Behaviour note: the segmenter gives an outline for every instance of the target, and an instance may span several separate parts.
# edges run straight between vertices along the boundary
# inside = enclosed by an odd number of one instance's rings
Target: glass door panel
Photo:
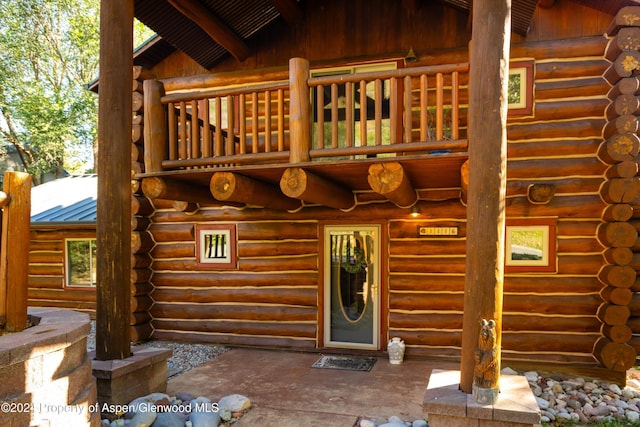
[[[378,349],[379,302],[378,288],[380,279],[379,242],[380,226],[326,226],[325,231],[325,267],[325,345],[334,347]]]

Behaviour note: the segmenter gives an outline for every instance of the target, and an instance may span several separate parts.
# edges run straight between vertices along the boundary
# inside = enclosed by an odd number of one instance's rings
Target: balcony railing
[[[265,82],[244,84],[240,80],[227,87],[212,87],[216,79],[201,76],[181,80],[180,88],[163,81],[147,80],[144,86],[145,118],[145,172],[150,173],[170,170],[253,164],[294,163],[367,157],[408,155],[412,153],[422,153],[466,151],[467,145],[464,113],[467,109],[461,102],[468,64],[425,66],[373,72],[310,77],[308,61],[294,57],[290,63],[288,80],[282,78]],[[274,76],[264,75],[265,81]]]

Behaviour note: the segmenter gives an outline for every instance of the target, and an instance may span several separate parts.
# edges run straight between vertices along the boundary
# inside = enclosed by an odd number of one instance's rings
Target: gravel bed
[[[188,371],[206,362],[227,351],[226,347],[214,344],[203,344],[181,343],[169,341],[149,341],[151,342],[140,343],[136,345],[146,347],[167,348],[172,349],[173,353],[171,357],[167,359],[168,379],[172,378],[180,374]],[[87,338],[87,351],[91,351],[95,350],[95,321],[91,321],[91,331]]]

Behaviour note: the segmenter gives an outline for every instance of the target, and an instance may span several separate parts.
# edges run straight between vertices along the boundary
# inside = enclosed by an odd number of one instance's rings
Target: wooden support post
[[[385,197],[399,207],[406,208],[415,204],[418,198],[417,194],[405,172],[401,164],[397,162],[391,162],[389,163],[380,163],[372,164],[369,168],[368,182],[373,191]]]
[[[102,0],[100,15],[100,66],[98,156],[98,172],[97,231],[97,275],[96,360],[124,359],[130,356],[130,291],[131,245],[131,155],[132,100],[131,83],[133,77],[133,0]]]
[[[280,187],[285,195],[294,198],[338,209],[351,209],[356,203],[353,193],[349,190],[344,188],[333,182],[313,174],[300,168],[289,168],[284,172],[280,182]]]
[[[164,94],[164,89],[162,83],[156,80],[144,80],[144,103],[145,107],[144,122],[144,154],[145,172],[150,173],[163,171],[162,161],[168,158],[168,132],[166,110],[161,103],[161,98]]]
[[[300,207],[300,202],[294,199],[287,197],[280,192],[277,187],[261,181],[238,174],[229,172],[216,172],[212,177],[210,183],[210,191],[217,200],[224,201],[239,202],[252,205],[275,209],[293,210]]]
[[[0,318],[5,317],[5,331],[10,332],[19,332],[25,329],[27,323],[29,251],[30,233],[31,184],[32,180],[30,174],[21,172],[5,172],[4,177],[4,194],[8,194],[10,199],[2,214],[2,228],[0,264]]]
[[[474,0],[473,5],[473,23],[470,53],[469,106],[469,182],[467,206],[468,225],[461,363],[461,389],[467,393],[472,393],[475,356],[482,319],[493,319],[496,323],[496,359],[499,373],[502,323],[502,306],[504,271],[506,168],[507,149],[506,135],[508,71],[510,39],[510,0]]]
[[[187,202],[204,203],[216,203],[217,201],[211,193],[209,188],[196,185],[185,182],[157,177],[151,177],[149,178],[144,178],[142,182],[142,189],[144,194],[150,199],[157,199],[178,200]]]
[[[310,160],[309,152],[311,147],[310,112],[310,104],[309,87],[307,81],[309,74],[309,64],[308,60],[301,58],[291,58],[289,63],[290,67],[290,121],[289,125],[290,131],[290,162],[293,163],[305,162]]]

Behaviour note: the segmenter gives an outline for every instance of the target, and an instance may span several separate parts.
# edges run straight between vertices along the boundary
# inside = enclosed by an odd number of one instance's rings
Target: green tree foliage
[[[5,0],[0,3],[0,137],[0,145],[16,149],[22,164],[18,166],[32,174],[36,183],[46,173],[64,168],[73,172],[84,172],[91,160],[96,134],[97,97],[86,89],[86,84],[97,75],[99,51],[99,0]]]

